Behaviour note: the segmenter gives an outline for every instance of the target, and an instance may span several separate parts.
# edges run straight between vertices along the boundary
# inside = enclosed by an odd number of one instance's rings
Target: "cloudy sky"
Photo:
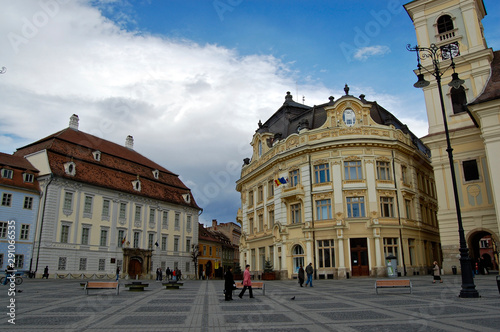
[[[204,210],[199,220],[207,224],[214,218],[221,222],[234,222],[241,198],[235,190],[235,182],[239,177],[243,158],[251,156],[250,142],[260,120],[266,121],[282,104],[288,90],[296,101],[311,105],[327,102],[329,95],[340,98],[347,82],[353,95],[365,94],[368,100],[376,101],[395,115],[420,137],[427,133],[427,121],[422,92],[413,88],[416,59],[405,47],[409,43],[415,46],[416,38],[411,20],[402,7],[406,0],[306,0],[16,0],[0,0],[0,68],[7,67],[0,77],[0,152],[13,153],[16,149],[67,127],[72,113],[79,116],[81,130],[123,145],[128,134],[134,136],[135,150],[179,175],[186,185],[192,189],[196,200]],[[496,50],[500,49],[500,1],[484,0],[488,14],[483,21],[488,45]]]

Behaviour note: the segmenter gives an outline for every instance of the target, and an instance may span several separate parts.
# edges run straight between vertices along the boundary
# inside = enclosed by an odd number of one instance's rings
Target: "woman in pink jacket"
[[[251,284],[251,276],[249,271],[250,265],[246,265],[245,272],[244,270],[243,286],[244,286],[241,292],[238,296],[239,296],[241,299],[247,288],[249,289],[249,297],[254,299]]]

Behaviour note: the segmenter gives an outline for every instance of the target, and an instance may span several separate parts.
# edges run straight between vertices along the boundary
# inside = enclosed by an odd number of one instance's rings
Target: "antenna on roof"
[[[302,98],[303,104],[305,104],[305,98],[304,94]]]

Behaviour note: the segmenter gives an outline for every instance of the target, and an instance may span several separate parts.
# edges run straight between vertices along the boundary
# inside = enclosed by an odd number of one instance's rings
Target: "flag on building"
[[[121,244],[123,245],[124,244],[126,240],[126,236],[122,239]]]
[[[276,186],[280,186],[279,185],[288,183],[288,180],[283,177],[280,178],[279,177],[276,181],[275,179]]]

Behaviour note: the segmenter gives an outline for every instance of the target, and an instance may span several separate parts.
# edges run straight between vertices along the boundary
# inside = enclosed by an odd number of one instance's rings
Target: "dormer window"
[[[2,168],[1,173],[2,178],[12,179],[13,177],[13,171],[9,169],[3,169]]]
[[[71,162],[65,163],[64,166],[65,172],[67,175],[74,176],[76,175],[76,165],[72,160]]]
[[[258,144],[258,154],[260,158],[262,155],[262,141],[259,141]]]
[[[160,174],[159,170],[153,170],[152,172],[155,179],[159,179],[159,174]]]
[[[101,159],[101,152],[97,150],[95,151],[92,152],[95,162],[96,161],[100,161]]]
[[[186,203],[190,203],[190,194],[183,194],[183,197]]]
[[[139,177],[138,175],[137,180],[133,181],[132,180],[133,189],[137,191],[141,191],[141,180],[140,182]]]
[[[27,173],[23,173],[23,178],[24,182],[31,183],[35,182],[34,181],[34,175],[32,174]]]

